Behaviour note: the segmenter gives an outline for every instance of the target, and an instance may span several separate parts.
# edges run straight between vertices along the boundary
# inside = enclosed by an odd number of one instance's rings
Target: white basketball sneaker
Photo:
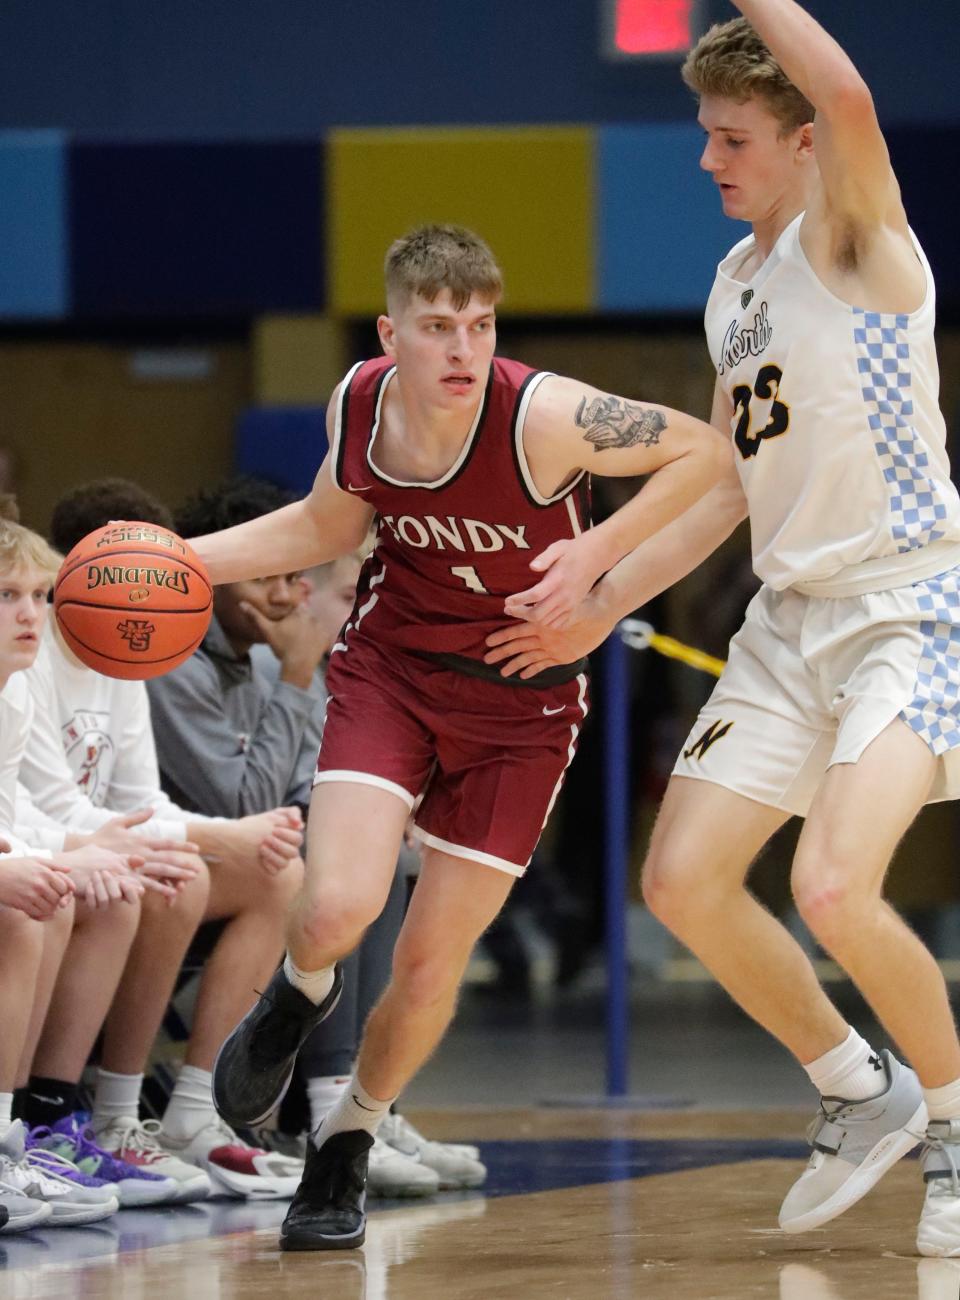
[[[925,1149],[922,1162],[926,1192],[918,1229],[917,1247],[922,1256],[947,1258],[960,1257],[960,1120],[931,1120],[927,1128]]]
[[[11,1191],[47,1204],[51,1212],[47,1218],[51,1226],[80,1226],[97,1222],[115,1213],[120,1206],[114,1185],[87,1176],[69,1161],[45,1151],[27,1149],[27,1133],[21,1121],[13,1122],[0,1144],[0,1179]]]
[[[919,1259],[917,1266],[918,1300],[955,1300],[960,1293],[960,1261],[949,1259],[928,1259]]]
[[[885,1050],[880,1054],[887,1082],[886,1091],[871,1099],[855,1102],[822,1096],[819,1113],[807,1133],[814,1151],[807,1168],[788,1193],[780,1209],[779,1223],[784,1232],[799,1233],[815,1228],[844,1212],[870,1191],[888,1169],[922,1141],[927,1118],[921,1087],[915,1073]]]
[[[391,1147],[405,1155],[418,1158],[421,1163],[438,1174],[440,1189],[476,1188],[483,1184],[487,1175],[486,1168],[474,1153],[478,1149],[460,1144],[443,1143],[426,1139],[410,1121],[400,1114],[389,1113],[377,1132]]]
[[[157,1137],[160,1144],[168,1152],[203,1169],[208,1175],[214,1194],[247,1199],[288,1199],[294,1196],[304,1174],[304,1161],[244,1143],[220,1116],[214,1115],[210,1121],[191,1138],[183,1141],[172,1138],[162,1127]]]
[[[436,1194],[440,1186],[440,1179],[436,1172],[420,1162],[419,1158],[400,1152],[377,1135],[369,1152],[366,1190],[370,1197],[418,1197]]]

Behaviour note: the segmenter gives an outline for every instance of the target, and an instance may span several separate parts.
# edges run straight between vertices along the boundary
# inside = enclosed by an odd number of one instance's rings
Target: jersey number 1
[[[782,370],[774,364],[762,366],[758,372],[754,388],[739,384],[733,391],[735,410],[740,412],[734,434],[734,441],[742,456],[746,458],[757,454],[763,440],[779,436],[787,431],[789,425],[790,411],[787,405],[778,400],[779,386],[782,376]],[[758,430],[751,430],[751,401],[755,397],[764,401],[773,398],[767,423]]]
[[[473,566],[451,566],[451,573],[463,581],[467,588],[474,592],[482,594],[489,594],[483,584],[476,570]]]

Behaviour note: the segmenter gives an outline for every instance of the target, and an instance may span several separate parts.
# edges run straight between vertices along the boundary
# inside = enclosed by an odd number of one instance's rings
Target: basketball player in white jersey
[[[883,879],[896,844],[925,802],[960,794],[960,503],[949,476],[934,343],[934,288],[929,266],[910,229],[868,88],[843,50],[794,0],[734,0],[743,17],[707,32],[683,67],[706,138],[701,164],[718,186],[726,215],[752,223],[752,232],[721,261],[705,315],[708,343],[717,373],[713,423],[733,434],[736,471],[682,517],[612,568],[604,525],[574,542],[555,543],[534,564],[546,578],[507,603],[507,612],[527,620],[492,636],[489,660],[523,676],[580,656],[600,642],[618,619],[691,570],[749,513],[755,570],[764,582],[730,648],[729,663],[675,766],[644,869],[644,894],[649,906],[700,958],[743,1008],[793,1052],[821,1094],[811,1162],[782,1205],[780,1226],[798,1233],[825,1223],[861,1198],[893,1163],[924,1138],[926,1194],[917,1241],[922,1255],[960,1255],[960,1049],[942,974],[933,958],[882,898]],[[746,870],[761,847],[792,813],[806,817],[791,877],[798,910],[815,937],[849,974],[913,1069],[864,1042],[827,999],[800,947],[745,889]]]

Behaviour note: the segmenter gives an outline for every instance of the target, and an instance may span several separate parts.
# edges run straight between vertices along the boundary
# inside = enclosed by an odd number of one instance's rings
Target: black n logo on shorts
[[[717,722],[713,723],[683,754],[684,758],[691,758],[695,756],[699,759],[703,758],[710,747],[725,736],[734,725],[732,721],[727,723]]]

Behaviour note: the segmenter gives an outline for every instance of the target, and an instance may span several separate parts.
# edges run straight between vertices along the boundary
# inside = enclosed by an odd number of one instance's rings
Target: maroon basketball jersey
[[[443,476],[432,483],[402,482],[377,468],[381,405],[397,367],[386,357],[355,365],[341,384],[331,456],[335,481],[342,490],[361,495],[377,512],[377,542],[361,573],[357,603],[339,644],[344,649],[357,632],[402,650],[439,657],[454,667],[485,676],[498,676],[497,669],[482,664],[486,635],[506,624],[504,597],[532,586],[536,578],[528,563],[555,540],[578,536],[589,523],[589,477],[584,471],[553,497],[540,496],[526,460],[522,438],[526,411],[537,385],[548,375],[516,362],[495,357],[477,416],[457,460]],[[564,680],[583,670],[582,662],[532,678],[537,685]]]

